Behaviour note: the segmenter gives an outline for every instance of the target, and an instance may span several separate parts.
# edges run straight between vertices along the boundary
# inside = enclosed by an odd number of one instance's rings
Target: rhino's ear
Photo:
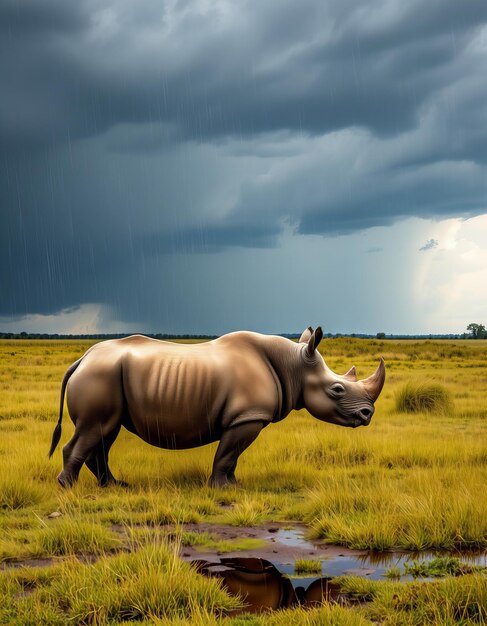
[[[299,340],[299,343],[308,343],[313,333],[313,329],[310,325],[302,334]]]
[[[307,350],[308,356],[312,356],[317,348],[323,337],[323,332],[321,327],[319,325],[312,334],[310,338],[309,338]]]

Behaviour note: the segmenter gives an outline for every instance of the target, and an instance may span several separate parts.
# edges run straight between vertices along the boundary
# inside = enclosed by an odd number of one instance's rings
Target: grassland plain
[[[350,578],[340,579],[344,589],[365,602],[353,607],[324,606],[307,612],[297,608],[264,617],[223,617],[237,604],[211,580],[203,578],[176,557],[177,542],[202,541],[182,531],[169,541],[163,524],[206,521],[255,526],[269,520],[303,521],[315,537],[352,547],[376,549],[459,549],[487,547],[487,341],[383,341],[342,338],[323,341],[320,349],[330,367],[339,373],[356,364],[360,375],[369,375],[381,354],[386,360],[388,378],[370,427],[353,430],[324,424],[299,411],[282,422],[268,427],[242,457],[238,467],[239,489],[209,490],[206,485],[216,444],[189,451],[165,451],[151,447],[124,430],[110,452],[113,474],[129,482],[130,487],[101,489],[87,468],[82,469],[79,483],[71,491],[62,491],[55,482],[62,465],[60,447],[49,462],[47,452],[57,415],[60,383],[65,369],[94,342],[78,341],[0,341],[0,562],[51,557],[50,565],[0,571],[0,624],[103,624],[107,623],[212,624],[346,624],[450,624],[487,623],[487,577],[475,574],[428,583],[373,582]],[[454,409],[441,413],[403,413],[396,410],[396,398],[407,382],[439,384],[450,392]],[[65,415],[61,445],[72,436],[73,425]],[[63,513],[59,520],[46,518],[53,510]],[[83,563],[73,556],[85,554]]]

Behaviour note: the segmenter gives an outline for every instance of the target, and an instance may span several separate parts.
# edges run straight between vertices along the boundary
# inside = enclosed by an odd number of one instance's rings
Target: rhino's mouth
[[[369,424],[370,420],[365,420],[355,415],[351,415],[337,410],[336,413],[336,423],[343,426],[347,427],[356,428],[360,426],[365,426]]]

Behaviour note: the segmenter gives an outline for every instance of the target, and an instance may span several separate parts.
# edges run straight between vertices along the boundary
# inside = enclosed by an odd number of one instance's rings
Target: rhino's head
[[[301,336],[300,341],[304,365],[303,384],[303,399],[305,408],[315,417],[324,421],[342,426],[355,427],[369,424],[374,412],[374,403],[377,399],[382,389],[385,379],[385,367],[382,359],[375,373],[363,380],[357,380],[354,366],[345,375],[337,375],[328,367],[317,349],[324,334],[319,326],[314,332],[310,326]]]

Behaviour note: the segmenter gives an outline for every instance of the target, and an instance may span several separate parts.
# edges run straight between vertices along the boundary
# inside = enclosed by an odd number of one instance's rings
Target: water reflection
[[[345,598],[339,591],[338,587],[326,577],[296,579],[292,580],[278,570],[274,564],[264,559],[254,558],[221,558],[219,562],[211,562],[203,560],[192,561],[198,572],[207,576],[219,578],[223,581],[223,585],[231,595],[238,595],[244,599],[246,607],[238,612],[260,612],[266,610],[272,610],[299,605],[312,606],[326,601],[333,602],[344,602]]]
[[[438,553],[370,553],[362,555],[339,555],[330,559],[321,560],[322,571],[321,575],[295,576],[295,565],[273,562],[261,558],[251,557],[215,558],[214,562],[202,559],[190,561],[199,573],[211,577],[219,578],[230,594],[242,597],[246,604],[245,608],[231,614],[272,610],[300,605],[311,606],[327,601],[348,605],[356,600],[340,592],[339,586],[331,581],[336,577],[346,574],[364,576],[377,580],[384,579],[385,573],[392,565],[402,570],[406,562],[410,563],[416,558],[419,562],[428,561],[435,557]],[[485,553],[461,553],[462,561],[474,565],[486,565],[487,558]],[[411,580],[412,576],[402,574],[401,581]],[[431,579],[421,578],[426,581]]]

